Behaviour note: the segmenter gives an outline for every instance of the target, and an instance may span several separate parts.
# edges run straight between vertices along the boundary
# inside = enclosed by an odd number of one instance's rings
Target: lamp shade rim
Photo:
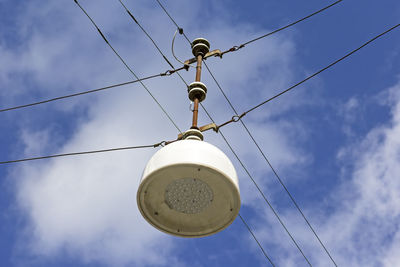
[[[219,232],[229,227],[235,219],[239,212],[241,202],[239,189],[237,185],[223,173],[220,173],[220,180],[224,181],[231,194],[230,196],[233,206],[226,207],[229,212],[229,216],[218,222],[218,224],[214,225],[202,231],[194,231],[192,232],[182,229],[178,232],[176,228],[167,226],[157,220],[162,213],[161,211],[155,212],[144,203],[146,202],[145,198],[147,188],[153,181],[157,180],[157,175],[161,174],[171,167],[167,166],[154,171],[144,178],[139,186],[137,193],[137,204],[140,212],[147,222],[157,229],[165,233],[179,237],[190,238],[206,237]],[[195,214],[187,215],[172,211],[176,215],[172,217],[175,217],[180,215],[185,216],[191,216],[196,219],[199,216],[208,216],[204,214],[195,215]],[[199,167],[192,164],[183,164],[177,167]],[[209,166],[203,166],[203,168],[217,172],[219,171]],[[217,215],[220,211],[216,213]]]

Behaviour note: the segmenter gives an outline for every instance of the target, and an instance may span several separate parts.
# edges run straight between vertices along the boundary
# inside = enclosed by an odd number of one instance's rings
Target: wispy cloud
[[[400,83],[386,90],[385,95],[389,98],[385,102],[391,107],[391,120],[374,127],[367,135],[338,150],[338,161],[344,166],[342,172],[338,171],[340,184],[334,187],[326,202],[320,203],[306,209],[305,213],[310,215],[311,221],[315,223],[315,228],[339,265],[346,266],[395,266],[398,262],[398,252],[400,248],[399,236],[400,202],[400,182],[399,178],[400,168]],[[289,240],[283,239],[279,233],[283,231],[274,222],[275,218],[266,213],[263,222],[257,221],[259,225],[259,235],[263,237],[265,244],[271,244],[276,248],[272,251],[276,257],[277,262],[285,266],[295,266],[300,262],[304,261]],[[305,253],[316,266],[326,266],[330,264],[327,256],[301,220],[292,209],[287,209],[282,216],[290,229],[294,232],[299,244],[304,248]],[[355,101],[350,99],[346,105],[350,110],[357,106]],[[263,226],[268,221],[268,228]]]
[[[145,163],[154,151],[146,150],[67,158],[32,163],[16,166],[11,178],[16,180],[17,200],[20,210],[27,222],[23,237],[26,242],[20,246],[35,257],[46,259],[68,254],[82,261],[113,265],[171,265],[178,266],[185,259],[177,259],[173,251],[178,245],[174,239],[159,232],[148,225],[140,215],[136,206],[136,189]],[[13,64],[11,69],[4,60],[0,68],[6,71],[1,81],[4,85],[15,76],[21,77],[19,97],[29,94],[31,99],[48,94],[54,96],[84,87],[88,89],[131,78],[87,20],[73,4],[68,5],[47,1],[45,7],[36,3],[28,3],[23,14],[17,17],[23,48],[2,48]],[[26,146],[20,152],[28,156],[49,152],[67,152],[130,145],[148,144],[176,137],[176,132],[139,84],[125,88],[116,89],[114,93],[105,93],[58,103],[51,107],[75,121],[66,138],[61,131],[53,132],[51,125],[42,120],[40,130],[22,121],[20,141]],[[289,84],[294,67],[290,64],[296,48],[290,38],[277,37],[262,45],[255,45],[245,53],[238,53],[234,56],[225,56],[223,65],[216,61],[213,70],[238,109],[249,106]],[[92,2],[83,2],[115,46],[140,75],[157,73],[169,68],[151,45],[129,20],[117,4],[106,1]],[[279,114],[280,110],[276,107],[248,119],[249,125],[262,144],[277,152],[273,161],[280,166],[292,166],[298,163],[300,148],[289,148],[294,134],[284,134],[291,129],[301,129],[299,125],[276,121],[274,130],[268,130],[265,124],[272,113]],[[175,76],[147,82],[154,94],[163,104],[182,128],[186,130],[190,117],[189,104],[183,84]],[[237,24],[233,29],[227,16],[214,18],[213,24],[219,27],[184,28],[194,36],[198,32],[211,41],[215,48],[227,48],[255,34],[251,26]],[[173,25],[165,31],[166,20],[160,10],[151,5],[143,3],[132,6],[164,51],[170,51],[170,40],[174,31]],[[209,94],[205,103],[217,121],[223,121],[232,116],[207,74],[204,71],[204,81],[209,87]],[[232,139],[241,156],[247,158],[250,151],[234,127],[226,128],[227,136]],[[181,16],[183,25],[190,25],[194,14],[190,3],[171,4],[174,10],[191,10],[191,16]],[[251,206],[254,192],[248,191],[241,177],[242,192],[244,203]],[[208,140],[228,151],[217,135],[207,134]],[[8,104],[17,102],[16,95],[11,102],[13,87],[4,92]],[[58,149],[47,145],[54,140],[66,140]],[[178,42],[177,51],[189,51],[187,45]],[[289,95],[285,110],[296,105]],[[183,73],[189,82],[193,80],[192,73]],[[45,119],[47,110],[35,109]],[[257,172],[257,161],[248,165]],[[201,122],[208,122],[202,113]],[[26,82],[25,77],[30,77],[30,83]],[[263,188],[268,184],[261,182]]]

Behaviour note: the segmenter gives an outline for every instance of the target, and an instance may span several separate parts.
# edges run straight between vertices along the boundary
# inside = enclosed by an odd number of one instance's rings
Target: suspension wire
[[[5,164],[15,163],[29,161],[45,159],[60,157],[71,156],[99,153],[118,151],[125,150],[139,149],[146,148],[155,148],[161,146],[165,146],[163,145],[167,142],[163,141],[158,143],[149,145],[134,146],[122,147],[106,149],[96,150],[91,151],[75,152],[58,154],[43,156],[27,158],[19,159],[15,160],[3,161],[0,162],[0,165]]]
[[[166,57],[160,49],[153,39],[142,26],[132,14],[130,11],[121,0],[118,0],[128,14],[132,19],[139,27],[143,32],[151,41],[156,48],[163,57],[166,62],[168,63],[171,68],[175,68],[174,67],[171,63]]]
[[[139,79],[117,84],[112,85],[90,90],[80,92],[62,96],[57,97],[43,100],[36,102],[31,103],[12,107],[8,108],[0,109],[0,113],[3,112],[29,107],[42,104],[73,97],[101,91],[106,90],[113,88],[135,83],[139,82],[140,79],[141,81],[164,76],[168,76],[175,72],[176,72],[186,68],[182,66],[182,68],[174,70],[169,70],[163,73],[158,74]]]
[[[216,127],[218,128],[218,129],[224,126],[233,122],[236,122],[240,120],[246,115],[249,113],[282,95],[288,92],[302,84],[311,79],[340,62],[352,55],[374,41],[393,30],[399,27],[400,25],[400,24],[398,24],[394,26],[376,36],[364,43],[360,46],[357,48],[351,51],[342,57],[336,60],[325,67],[321,69],[292,86],[268,99],[253,107],[244,112],[240,115],[236,115],[232,117],[232,119],[223,123]]]
[[[180,133],[183,133],[165,109],[159,102],[146,86],[139,78],[136,74],[128,65],[125,61],[113,47],[106,38],[92,18],[89,15],[86,11],[79,3],[77,0],[74,0],[74,1],[82,11],[88,18],[96,29],[103,39],[112,50],[114,53],[120,60],[129,71],[132,75],[133,74],[136,79],[138,79],[140,83],[144,88],[157,104],[171,122]]]
[[[307,224],[310,229],[321,245],[331,260],[336,267],[337,265],[333,258],[325,246],[305,215],[284,183],[271,163],[258,143],[255,139],[246,125],[243,120],[240,120],[241,124],[244,128],[247,133],[268,165],[271,169],[277,179],[286,192],[289,197]],[[204,63],[209,73],[226,100],[231,108],[238,117],[239,115],[238,113],[217,80],[206,63]]]
[[[219,131],[222,137],[225,142],[237,159],[241,165],[260,193],[280,223],[295,245],[306,261],[310,266],[312,266],[308,259],[303,252],[281,219],[265,195],[261,190],[257,183],[251,175],[239,157],[223,134],[222,131]],[[200,104],[201,106],[209,118],[214,124],[215,122],[207,110],[201,102]],[[173,19],[166,11],[165,8],[163,8],[166,13],[170,18],[172,22],[176,25],[179,30],[180,28]],[[253,234],[248,227],[249,232],[253,235]],[[261,246],[257,240],[255,237],[256,242]],[[192,43],[187,39],[190,44]],[[262,248],[263,252],[265,251]],[[159,2],[158,0],[155,1]],[[268,256],[267,259],[269,259]]]
[[[353,50],[344,56],[325,67],[303,80],[298,83],[252,108],[240,115],[239,116],[237,112],[229,100],[209,68],[206,63],[204,63],[207,69],[214,80],[227,101],[236,115],[229,121],[221,125],[223,126],[231,122],[236,122],[240,120],[241,123],[258,149],[280,183],[301,215],[316,238],[327,254],[334,265],[337,266],[337,265],[333,258],[308,220],[295,200],[270,162],[246,126],[241,118],[245,116],[248,113],[254,110],[272,100],[289,91],[333,66],[358,51],[372,42],[400,26],[400,24],[397,24],[366,42],[359,47]],[[221,126],[217,127],[220,128]]]
[[[264,38],[281,31],[285,29],[295,25],[324,11],[330,8],[343,1],[344,0],[339,0],[333,3],[302,18],[287,25],[277,29],[273,31],[253,39],[246,42],[240,45],[234,46],[231,48],[223,52],[222,53],[221,55],[231,52],[237,51],[238,50],[253,42],[257,41]]]
[[[311,79],[319,74],[335,65],[353,54],[360,50],[364,47],[386,34],[400,26],[400,24],[398,24],[383,32],[369,40],[357,48],[348,53],[342,57],[336,60],[325,67],[319,70],[318,71],[299,82],[285,90],[266,100],[255,106],[244,112],[244,114],[246,114],[252,111],[269,102],[274,99],[291,90],[305,82]]]
[[[185,83],[186,87],[188,87],[188,85],[179,72],[176,71],[183,69],[184,69],[188,70],[189,66],[190,65],[186,65],[183,63],[184,66],[178,69],[175,69],[174,65],[171,63],[162,51],[154,40],[150,35],[139,22],[133,15],[131,12],[121,0],[118,0],[121,4],[125,10],[131,18],[139,27],[143,32],[150,40],[163,58],[170,67],[177,73],[181,80]]]
[[[184,32],[183,30],[184,29],[178,26],[178,25],[168,12],[159,0],[156,0],[160,6],[164,11],[166,14],[175,25],[177,28],[180,34],[182,34],[189,43],[191,44],[191,42]]]
[[[273,207],[271,203],[261,189],[258,184],[245,166],[244,164],[232,147],[225,136],[222,131],[218,131],[227,145],[238,161],[244,170],[255,186],[265,201],[272,211],[275,216],[286,232],[292,241],[304,258],[309,265],[310,266],[312,266],[308,259],[305,255],[300,247],[281,219],[280,217]],[[199,104],[202,106],[210,120],[215,123],[213,119],[207,111],[202,103]]]
[[[222,126],[223,126],[231,122],[235,122],[240,121],[243,126],[250,137],[258,149],[278,180],[301,215],[316,238],[327,254],[334,265],[337,266],[337,265],[333,258],[310,223],[297,203],[292,195],[287,188],[259,145],[254,138],[242,119],[246,114],[254,110],[272,100],[287,92],[305,82],[338,63],[361,49],[382,36],[400,26],[400,24],[398,24],[371,39],[363,44],[359,47],[353,50],[344,56],[325,67],[303,80],[289,88],[263,102],[240,115],[239,116],[237,112],[216,79],[209,68],[206,63],[204,63],[208,71],[229,104],[232,109],[236,115],[232,119],[226,123],[223,123]],[[217,127],[220,128],[221,126]]]
[[[240,212],[238,215],[241,220],[247,229],[250,233],[257,244],[262,251],[264,255],[270,263],[271,265],[275,267],[275,265],[272,261],[271,259],[267,254],[260,243],[255,235],[245,220],[241,215]]]

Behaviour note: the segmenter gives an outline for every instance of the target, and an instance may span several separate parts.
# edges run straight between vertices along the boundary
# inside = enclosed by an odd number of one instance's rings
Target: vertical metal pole
[[[203,57],[202,54],[199,54],[197,57],[196,74],[195,80],[196,82],[200,82],[201,78],[202,62]]]
[[[199,99],[196,97],[194,100],[193,114],[192,129],[198,129],[197,123],[198,119],[198,115]],[[201,77],[202,61],[203,57],[201,53],[197,57],[196,74],[195,81],[200,83]]]

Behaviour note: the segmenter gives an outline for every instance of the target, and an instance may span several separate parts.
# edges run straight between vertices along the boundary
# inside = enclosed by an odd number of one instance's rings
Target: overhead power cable
[[[180,34],[182,34],[189,43],[191,44],[191,42],[184,32],[183,30],[184,29],[178,26],[178,25],[168,12],[159,0],[156,0],[161,8],[163,9],[165,13],[175,25]]]
[[[306,217],[303,212],[286,186],[265,154],[254,137],[251,133],[246,125],[243,120],[240,120],[241,124],[257,148],[268,165],[271,169],[278,181],[284,189],[291,200],[299,212],[318,241],[334,265],[337,266],[337,265],[333,258],[320,238]],[[204,63],[209,73],[217,85],[219,89],[235,114],[238,116],[240,116],[229,99],[206,63]]]
[[[130,11],[121,0],[118,0],[128,14],[132,19],[139,27],[144,33],[151,41],[156,48],[163,57],[166,62],[173,68],[175,67],[171,64],[171,63],[163,53],[161,50],[150,35],[147,32],[133,15]]]
[[[255,144],[265,160],[272,170],[274,174],[286,192],[301,215],[329,257],[335,266],[337,265],[333,258],[310,223],[297,203],[294,198],[285,185],[260,147],[250,132],[247,127],[241,119],[248,113],[272,100],[296,87],[319,74],[329,68],[353,54],[378,38],[400,26],[400,24],[398,24],[371,39],[363,44],[359,47],[353,50],[344,56],[325,67],[303,80],[269,99],[250,109],[239,116],[237,112],[217,81],[209,68],[205,62],[205,66],[214,80],[236,115],[232,119],[226,123],[220,125],[225,125],[231,122],[236,122],[240,120],[243,126],[248,134]]]
[[[169,70],[163,73],[158,74],[150,76],[136,80],[126,82],[112,85],[99,88],[80,92],[62,96],[57,97],[43,100],[36,102],[31,103],[12,107],[8,108],[0,109],[0,113],[3,112],[29,107],[42,104],[73,97],[101,91],[106,90],[113,88],[135,83],[146,80],[158,77],[167,76],[168,76],[174,73],[183,69],[186,69],[186,67],[182,67],[182,68],[174,70]]]
[[[400,25],[400,24],[397,24],[381,33],[364,43],[362,45],[355,49],[351,51],[342,57],[338,59],[309,76],[297,83],[292,86],[268,99],[249,109],[238,116],[238,115],[233,116],[232,119],[226,122],[221,124],[218,128],[219,128],[228,124],[232,122],[236,122],[240,120],[242,118],[249,113],[282,95],[288,92],[302,84],[311,79],[340,62],[352,55],[374,41],[395,29],[399,27]]]
[[[129,66],[125,61],[108,41],[105,36],[94,21],[89,15],[86,11],[79,3],[77,0],[74,0],[74,1],[82,11],[88,18],[101,36],[106,43],[111,49],[128,70],[140,83],[156,103],[178,131],[181,133],[183,132],[180,129],[165,109],[159,102],[146,86],[139,78],[133,70]]]
[[[209,68],[205,62],[205,66],[216,83],[221,92],[224,96],[236,115],[232,119],[226,123],[221,124],[225,125],[231,122],[236,122],[240,120],[243,126],[250,137],[255,144],[265,160],[284,189],[299,212],[307,224],[310,229],[316,237],[318,241],[325,251],[334,265],[337,266],[337,265],[333,258],[310,223],[297,203],[292,195],[287,188],[278,174],[250,132],[247,127],[241,119],[249,112],[261,106],[296,87],[327,69],[338,63],[367,45],[385,34],[398,27],[400,24],[398,24],[376,36],[365,43],[339,59],[330,64],[326,67],[322,69],[291,87],[254,107],[245,112],[239,116],[232,104],[229,100]]]
[[[268,260],[272,266],[276,266],[275,265],[267,254],[262,246],[253,232],[246,221],[241,215],[239,212],[239,217],[248,230],[259,247],[262,251],[264,255]]]
[[[132,13],[121,0],[118,0],[128,14],[131,18],[138,26],[143,32],[150,40],[163,58],[170,67],[174,70],[175,70],[175,67],[174,66],[165,55],[154,40],[150,35],[139,22],[134,16]],[[180,78],[185,84],[187,87],[188,85],[187,83],[180,74],[178,71],[177,73]],[[180,69],[184,68],[184,69],[188,70],[189,66],[190,65],[185,65]]]
[[[223,52],[222,51],[222,55],[227,53],[236,51],[242,48],[251,43],[259,40],[264,38],[281,31],[295,25],[324,11],[330,8],[343,1],[344,0],[339,0],[327,6],[308,15],[302,18],[287,25],[282,27],[263,35],[248,41],[242,44],[233,47]]]
[[[238,156],[236,152],[235,152],[230,144],[223,134],[222,131],[219,131],[222,137],[225,142],[237,159],[245,171],[256,187],[257,189],[264,199],[277,218],[280,223],[296,247],[302,255],[308,264],[311,266],[311,264],[289,231],[269,201],[261,190],[257,183],[251,175]],[[201,107],[203,108],[210,120],[214,123],[215,123],[213,119],[206,109],[202,103],[200,103]],[[162,7],[163,9],[178,28],[180,28],[168,13],[164,7]],[[256,243],[262,247],[259,243],[255,237]],[[252,231],[250,233],[253,235]],[[268,256],[266,258],[269,260]],[[245,223],[246,227],[248,226]],[[159,2],[158,0],[156,1]]]
[[[224,135],[222,131],[219,131],[219,132],[223,139],[242,167],[255,186],[258,191],[277,219],[296,247],[308,264],[310,266],[312,266],[310,262],[290,232],[276,211],[273,207],[271,203],[263,192],[258,184],[245,166],[241,159],[240,159],[238,155],[230,144],[227,139]],[[213,123],[214,121],[202,104],[201,104],[207,115],[210,119]]]
[[[29,161],[45,159],[61,157],[70,156],[71,156],[100,153],[118,151],[125,150],[129,150],[147,148],[155,148],[161,146],[162,146],[166,143],[165,141],[154,144],[148,145],[134,146],[122,147],[106,149],[87,151],[79,152],[75,152],[58,154],[43,156],[26,158],[14,160],[4,161],[0,161],[0,165],[5,164],[15,163]]]

